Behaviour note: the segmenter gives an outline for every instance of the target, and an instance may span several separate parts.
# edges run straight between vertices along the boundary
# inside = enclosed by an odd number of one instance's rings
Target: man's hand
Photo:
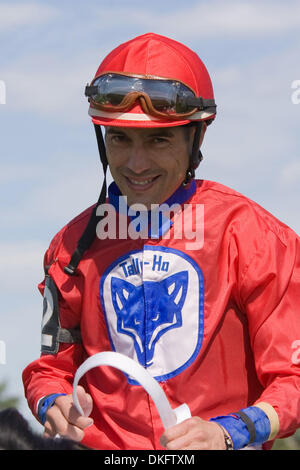
[[[80,415],[73,402],[72,394],[58,397],[52,407],[47,410],[46,417],[46,421],[44,427],[44,437],[53,437],[57,434],[71,439],[78,442],[82,440],[84,436],[84,429],[92,425],[93,423],[93,419],[88,417],[92,410],[93,405],[91,396],[80,386],[78,388],[78,398],[81,406],[84,412],[85,416]]]
[[[223,432],[220,426],[216,423],[203,420],[198,417],[192,417],[166,430],[162,436],[160,441],[162,446],[169,450],[224,450],[226,449]]]

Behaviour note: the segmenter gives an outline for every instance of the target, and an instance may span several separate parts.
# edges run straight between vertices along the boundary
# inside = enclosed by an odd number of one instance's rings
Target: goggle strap
[[[87,85],[85,89],[85,96],[90,97],[98,93],[98,86],[90,85],[92,86]]]
[[[100,219],[96,214],[98,206],[105,203],[107,190],[107,185],[106,176],[108,164],[105,146],[101,129],[99,125],[94,125],[95,130],[97,139],[99,153],[103,168],[104,178],[102,187],[97,203],[93,209],[90,218],[86,227],[82,235],[77,244],[77,246],[72,255],[69,264],[66,266],[64,268],[65,273],[69,275],[74,275],[78,266],[83,255],[93,242],[96,236],[96,228],[98,223]]]
[[[199,110],[203,110],[209,108],[215,107],[216,108],[215,100],[213,99],[204,99],[201,97],[196,97],[188,96],[186,99],[187,105],[191,107],[195,107],[199,109]]]

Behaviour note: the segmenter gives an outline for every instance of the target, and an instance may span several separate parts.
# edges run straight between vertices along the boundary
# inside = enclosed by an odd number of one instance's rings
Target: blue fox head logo
[[[168,331],[174,328],[178,328],[182,326],[182,308],[186,298],[188,283],[188,271],[181,271],[159,282],[150,281],[146,281],[140,286],[136,286],[124,280],[114,277],[111,278],[111,289],[113,306],[117,315],[117,332],[128,335],[133,339],[135,349],[139,363],[145,367],[149,367],[152,363],[154,353],[156,344],[160,337]],[[146,305],[144,300],[146,297],[147,300]]]

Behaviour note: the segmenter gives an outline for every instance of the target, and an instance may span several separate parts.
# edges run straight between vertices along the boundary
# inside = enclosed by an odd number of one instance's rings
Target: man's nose
[[[147,151],[143,146],[143,145],[136,144],[131,147],[129,155],[127,162],[127,168],[129,169],[133,172],[137,174],[140,174],[150,169],[151,167],[151,161],[148,155]]]

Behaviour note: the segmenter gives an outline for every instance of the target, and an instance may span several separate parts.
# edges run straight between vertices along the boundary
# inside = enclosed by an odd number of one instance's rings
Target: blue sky
[[[57,1],[12,1],[0,1],[0,79],[6,84],[6,104],[0,104],[0,155],[1,159],[0,186],[1,233],[0,244],[0,273],[1,289],[0,340],[6,343],[6,364],[0,364],[0,380],[7,379],[10,392],[23,396],[21,373],[25,366],[39,355],[42,300],[36,286],[43,276],[42,266],[43,254],[55,233],[69,220],[96,200],[101,186],[101,173],[94,131],[87,113],[88,107],[84,95],[84,87],[92,78],[100,62],[112,48],[133,37],[151,31],[171,37],[194,49],[205,63],[212,77],[218,109],[217,120],[208,130],[203,147],[204,160],[197,173],[198,177],[218,181],[243,193],[263,206],[296,231],[300,232],[299,204],[300,156],[300,106],[292,102],[292,82],[300,79],[299,55],[300,51],[300,5],[298,1],[257,0],[163,1],[154,0],[150,2],[113,0]],[[22,397],[22,411],[31,420],[25,401]]]

